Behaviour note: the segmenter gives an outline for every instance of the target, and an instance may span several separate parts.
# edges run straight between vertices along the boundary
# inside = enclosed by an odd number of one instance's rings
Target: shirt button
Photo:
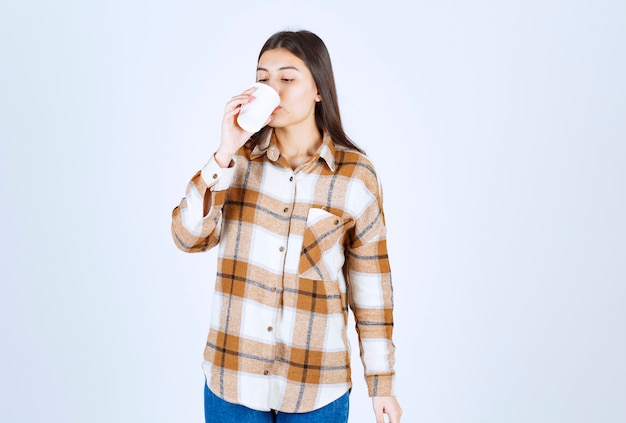
[[[265,375],[269,375],[269,370],[264,370],[263,373]]]
[[[292,175],[289,179],[290,182],[293,181],[293,180],[294,179]]]
[[[218,178],[218,174],[214,173],[212,176],[213,179],[217,179]]]
[[[290,208],[286,207],[283,209],[284,213],[286,213],[290,210],[288,209]]]
[[[273,331],[273,327],[272,326],[268,326],[267,329],[268,332],[272,332]]]
[[[272,290],[272,292],[275,292],[273,293],[277,292],[277,288],[275,287],[273,287]]]
[[[334,221],[334,224],[337,225],[339,224],[339,220],[338,219]]]
[[[286,251],[285,250],[285,249],[282,245],[280,248],[279,246],[279,251],[282,252]]]

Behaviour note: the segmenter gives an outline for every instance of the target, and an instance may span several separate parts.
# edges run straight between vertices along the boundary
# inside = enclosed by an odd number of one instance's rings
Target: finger
[[[382,407],[374,410],[376,419],[376,423],[384,423],[384,414],[382,408]]]
[[[386,412],[389,418],[389,423],[400,423],[400,420],[402,412],[400,408],[392,407],[388,410],[386,410]]]
[[[235,107],[231,109],[227,109],[224,114],[224,116],[229,118],[234,116],[238,114],[239,113],[241,109],[241,105],[236,105]]]
[[[252,94],[256,91],[257,87],[251,87],[240,94],[234,96],[229,100],[227,104],[227,108],[233,105],[240,104],[251,101],[255,98]]]
[[[249,101],[255,98],[252,94],[258,89],[255,87],[251,87],[240,94],[235,96],[231,98],[231,102],[233,100],[242,99],[246,99]]]
[[[225,111],[231,111],[238,107],[251,101],[255,99],[255,97],[250,95],[239,95],[241,96],[236,96],[234,97],[226,104]]]
[[[253,95],[254,91],[246,91],[242,93],[231,98],[231,101],[239,99],[252,99],[256,98]]]

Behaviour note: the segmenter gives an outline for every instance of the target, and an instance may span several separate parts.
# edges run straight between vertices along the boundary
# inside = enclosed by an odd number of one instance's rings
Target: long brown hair
[[[364,153],[345,133],[342,126],[334,78],[330,56],[324,42],[316,35],[310,31],[303,30],[299,31],[283,31],[275,33],[266,41],[259,54],[258,61],[265,51],[281,48],[286,49],[304,62],[310,70],[322,100],[315,105],[315,114],[316,124],[321,135],[328,133],[336,144]],[[255,143],[266,136],[268,129],[267,127],[250,137]]]

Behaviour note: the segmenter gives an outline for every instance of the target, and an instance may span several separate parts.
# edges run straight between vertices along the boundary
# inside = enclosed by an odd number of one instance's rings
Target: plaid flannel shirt
[[[172,213],[172,234],[177,247],[187,252],[205,251],[219,244],[217,277],[211,308],[211,322],[204,355],[203,369],[210,389],[224,400],[259,410],[276,410],[293,413],[318,409],[343,395],[351,386],[349,345],[346,333],[349,306],[353,310],[369,396],[394,396],[394,346],[392,340],[392,285],[385,238],[386,231],[379,183],[373,165],[363,154],[337,146],[327,135],[313,159],[293,171],[269,138],[253,148],[248,143],[238,151],[230,168],[220,168],[213,159],[190,180],[186,195]],[[206,216],[203,205],[205,194],[210,196],[210,207]]]

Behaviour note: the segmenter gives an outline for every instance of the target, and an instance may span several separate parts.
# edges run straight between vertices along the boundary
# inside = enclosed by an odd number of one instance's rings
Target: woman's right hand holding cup
[[[239,95],[234,97],[227,103],[222,123],[222,130],[220,146],[215,156],[218,164],[222,167],[228,167],[233,156],[247,141],[253,134],[259,131],[272,120],[272,115],[280,104],[280,95],[270,86],[263,83],[257,83]]]
[[[226,105],[222,122],[220,146],[215,154],[215,160],[220,167],[228,167],[234,155],[242,145],[243,146],[252,134],[242,129],[237,122],[237,116],[239,113],[242,105],[248,103],[254,99],[253,93],[256,89],[252,87],[240,94],[231,98],[231,99]]]

